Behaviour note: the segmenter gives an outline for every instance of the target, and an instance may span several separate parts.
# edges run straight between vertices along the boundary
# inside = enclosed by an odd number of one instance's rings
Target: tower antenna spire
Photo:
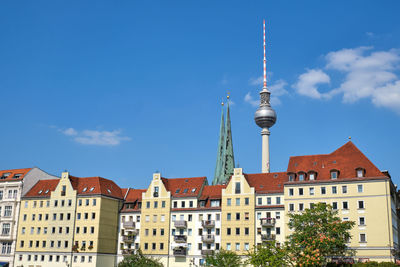
[[[265,18],[263,21],[263,88],[267,88],[267,84],[266,69],[266,43],[265,26]]]

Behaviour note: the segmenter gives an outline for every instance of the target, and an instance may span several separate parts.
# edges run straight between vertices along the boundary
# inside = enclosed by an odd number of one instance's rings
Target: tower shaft
[[[262,140],[262,173],[269,173],[270,171],[270,163],[269,144],[269,137],[270,133],[267,127],[261,130]]]

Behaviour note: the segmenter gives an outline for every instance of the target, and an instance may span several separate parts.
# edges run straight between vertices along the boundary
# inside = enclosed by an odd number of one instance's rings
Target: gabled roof
[[[15,181],[22,180],[24,177],[32,168],[24,168],[20,169],[16,169],[4,170],[0,170],[0,182],[3,181]],[[4,176],[8,175],[7,176],[7,177]]]
[[[203,186],[207,184],[207,178],[205,177],[194,177],[190,178],[161,178],[162,181],[167,190],[171,192],[171,196],[174,197],[196,197],[199,195],[201,190]]]
[[[225,186],[227,185],[209,185],[204,186],[201,197],[200,195],[200,200],[211,199],[221,199],[222,197],[222,189],[227,187]]]
[[[77,177],[69,176],[72,186],[77,192],[78,196],[93,195],[99,195],[99,194],[116,198],[123,199],[122,189],[111,180],[100,177],[89,177],[81,178]],[[60,180],[58,179],[51,179],[49,180],[40,180],[26,193],[24,197],[49,197],[51,192],[55,190]]]
[[[384,178],[386,177],[363,153],[350,141],[333,152],[328,154],[301,156],[296,156],[290,157],[287,172],[292,173],[306,172],[313,171],[317,173],[317,180],[330,180],[330,170],[339,170],[339,179],[347,179],[356,177],[356,168],[363,168],[365,171],[364,177],[369,178]]]
[[[146,192],[148,190],[144,189],[135,189],[129,188],[129,190],[125,198],[125,202],[130,202],[141,201],[142,199],[142,193]]]
[[[261,194],[272,193],[279,193],[283,192],[284,188],[284,184],[287,180],[287,173],[285,172],[276,172],[274,173],[266,173],[248,174],[244,174],[245,177],[250,186],[255,188],[255,193]]]

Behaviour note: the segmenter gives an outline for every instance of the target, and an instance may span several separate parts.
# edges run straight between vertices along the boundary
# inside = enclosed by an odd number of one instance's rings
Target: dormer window
[[[365,169],[361,168],[357,168],[356,171],[356,175],[358,178],[363,177],[364,177],[365,171]]]
[[[82,191],[82,192],[86,192],[87,188],[86,186]]]
[[[14,179],[18,179],[22,177],[23,174],[19,173],[17,175],[16,173],[13,177]]]
[[[186,189],[184,189],[183,193],[187,193],[188,191],[187,187]]]
[[[337,179],[339,175],[339,172],[336,170],[331,170],[330,173],[330,178],[333,179]]]
[[[301,172],[303,173],[299,173],[298,175],[299,179],[299,181],[304,181],[305,179],[305,173]]]
[[[180,191],[180,189],[177,189],[175,192],[177,195]]]
[[[191,192],[194,193],[196,190],[196,188],[193,188]]]
[[[289,174],[288,177],[288,179],[290,182],[295,180],[295,175],[293,174]]]
[[[309,175],[309,180],[315,180],[316,177],[314,176],[316,176],[314,172],[310,172]]]
[[[3,173],[3,174],[0,178],[1,179],[5,179],[12,173]]]

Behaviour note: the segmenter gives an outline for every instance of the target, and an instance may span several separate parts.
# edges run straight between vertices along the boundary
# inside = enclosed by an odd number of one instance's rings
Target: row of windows
[[[49,243],[49,247],[52,248],[56,247],[59,248],[68,248],[69,244],[69,241],[64,240],[66,241],[62,242],[61,240],[55,241],[52,240],[48,242],[47,240],[42,240],[42,242],[39,241],[41,240],[32,241],[34,240],[29,240],[29,248],[34,248],[32,247],[39,248],[41,244],[42,249],[43,248],[47,248],[46,247]],[[24,248],[25,244],[25,242],[26,241],[22,240],[20,242],[20,248]],[[86,241],[82,241],[82,246],[80,249],[85,249],[86,247]],[[95,241],[89,241],[89,248],[93,248],[94,242]],[[75,241],[75,247],[78,248],[79,248],[79,244],[78,241]]]
[[[72,199],[67,199],[69,200],[54,200],[53,205],[53,207],[62,207],[66,206],[71,207],[72,205]],[[44,201],[33,201],[32,204],[32,208],[35,208],[40,207],[40,208],[44,207]],[[84,199],[85,201],[85,206],[90,206],[90,199]],[[97,204],[97,199],[92,199],[92,206],[96,206]],[[83,204],[83,199],[79,199],[78,202],[78,206],[82,206]],[[25,201],[24,203],[24,207],[27,208],[29,207],[29,201]],[[50,200],[47,200],[46,203],[46,207],[50,207]]]
[[[240,221],[241,220],[241,213],[239,212],[235,213],[234,214],[234,218],[236,221]],[[243,219],[247,221],[249,220],[250,214],[249,212],[244,212],[244,216],[242,218]],[[232,219],[232,215],[231,213],[227,213],[227,221],[231,221]]]
[[[235,198],[235,204],[236,206],[240,206],[241,204],[241,198]],[[232,200],[231,198],[227,198],[227,206],[232,206]],[[249,198],[247,197],[245,198],[244,199],[244,205],[247,205],[245,206],[249,205]]]
[[[160,222],[165,222],[165,215],[161,214],[162,215],[153,215],[152,220],[153,222],[157,222],[158,220],[158,216],[160,216]],[[187,214],[187,221],[193,221],[193,215],[191,214]],[[199,214],[198,216],[198,220],[201,221],[205,219],[204,215],[203,214]],[[173,222],[177,220],[178,219],[177,215],[173,214],[171,217],[171,219]],[[184,221],[186,217],[184,214],[180,214],[182,215],[179,215],[179,220]],[[212,214],[207,214],[206,217],[207,220],[212,220],[213,217]],[[145,218],[145,222],[150,222],[150,215],[146,215]],[[216,214],[215,216],[215,220],[218,221],[220,221],[220,214]],[[128,221],[127,218],[128,217],[123,216],[122,219],[123,223],[124,222]],[[137,216],[136,219],[137,222],[140,222],[140,216]],[[129,218],[129,221],[133,221],[133,217],[131,215]]]
[[[43,263],[46,259],[46,255],[26,255],[27,262],[28,261],[39,261],[39,258]],[[61,258],[61,256],[59,255],[48,255],[48,261],[51,262],[55,261],[56,262],[60,262]],[[92,261],[93,263],[93,256],[80,256],[80,262],[85,262],[87,257],[87,262],[91,263]],[[18,258],[19,261],[23,261],[24,257],[24,255],[19,255]],[[67,262],[67,256],[63,256],[62,258],[62,262]],[[78,262],[78,256],[74,256],[73,260],[74,262]]]
[[[280,213],[281,212],[275,212],[275,217],[276,219],[280,219],[281,218]],[[272,218],[272,213],[270,212],[266,212],[266,214],[265,218]],[[261,212],[257,212],[257,220],[260,220],[262,217],[261,218],[262,214]]]
[[[291,181],[304,181],[308,179],[309,180],[316,180],[317,178],[317,172],[313,171],[309,171],[308,173],[302,171],[297,173],[292,173],[288,174],[288,180]],[[360,178],[365,176],[365,169],[363,168],[357,168],[356,170],[355,168],[355,173],[356,177]],[[333,168],[330,172],[330,178],[333,179],[338,179],[339,177],[340,172],[338,170],[334,169]],[[335,160],[334,163],[336,163]]]
[[[52,215],[52,219],[53,221],[57,220],[57,218],[62,221],[65,217],[66,220],[71,220],[71,213],[59,213],[57,217],[57,213],[53,213]],[[47,214],[32,214],[31,220],[34,221],[37,219],[38,221],[47,220],[45,221],[49,220],[49,214],[45,213]],[[85,220],[89,219],[89,213],[77,213],[77,220],[79,220],[83,217]],[[96,214],[97,213],[93,212],[91,214],[91,219],[95,219],[96,218]],[[27,219],[27,214],[24,214],[23,217],[23,221],[26,221]]]
[[[4,193],[3,190],[0,190],[0,200],[4,199],[2,198],[4,197],[4,198],[12,199],[16,199],[18,194],[18,189],[12,189],[8,190],[7,198],[6,196],[5,198]]]
[[[337,194],[338,192],[338,186],[331,186],[331,193],[333,194]],[[342,187],[341,185],[342,194],[347,194],[348,192],[348,186],[344,185]],[[327,192],[327,187],[323,186],[324,187],[320,187],[320,191],[321,195],[325,195]],[[315,188],[313,187],[308,187],[309,191],[309,195],[315,195]],[[301,196],[305,194],[304,189],[305,188],[298,188],[298,195]],[[363,185],[357,185],[357,192],[359,193],[363,193]],[[295,192],[294,188],[289,188],[289,196],[294,196]]]
[[[357,201],[358,206],[358,209],[365,209],[365,205],[364,201],[360,200],[361,201]],[[349,209],[349,205],[348,201],[343,201],[342,204],[342,208],[343,210],[347,210]],[[298,206],[298,211],[302,211],[306,208],[305,207],[304,203],[299,203]],[[335,210],[339,209],[338,208],[338,202],[332,202],[332,208]],[[289,211],[295,211],[295,204],[291,203],[289,205]],[[310,209],[314,208],[314,203],[309,203],[309,207]]]
[[[237,228],[233,228],[235,235],[240,235],[241,231],[241,228],[239,227],[235,227]],[[233,233],[232,228],[227,228],[226,230],[226,234],[228,235],[232,235]],[[243,232],[245,236],[246,235],[249,235],[249,227],[245,227]]]
[[[272,201],[272,197],[267,197],[266,200],[266,205],[273,205]],[[280,205],[281,203],[281,197],[275,197],[275,203],[273,204],[277,205]],[[258,197],[257,200],[257,205],[263,205],[263,199],[262,197]]]
[[[239,251],[241,250],[241,246],[240,243],[234,243],[234,250]],[[249,244],[250,243],[244,243],[244,247],[243,245],[244,250],[246,250],[246,251],[250,249]],[[231,249],[232,251],[231,243],[226,243],[226,250],[230,251]]]
[[[58,227],[58,231],[57,232],[57,227],[52,227],[51,230],[51,234],[57,234],[55,233],[62,234],[69,234],[70,232],[70,227]],[[88,233],[88,229],[90,229],[89,233],[94,234],[95,230],[95,227],[89,227],[85,226],[85,227],[76,227],[76,232],[77,234],[81,233],[84,234]],[[42,233],[42,228],[40,227],[36,227],[36,231],[35,232],[35,227],[31,227],[30,230],[30,234],[40,234]],[[48,227],[43,227],[43,234],[48,234]],[[26,232],[26,229],[27,228],[23,227],[21,229],[21,233],[23,236]],[[80,229],[82,228],[82,232],[80,232]],[[3,224],[3,228],[4,230],[4,226]],[[8,230],[9,232],[9,227]]]

